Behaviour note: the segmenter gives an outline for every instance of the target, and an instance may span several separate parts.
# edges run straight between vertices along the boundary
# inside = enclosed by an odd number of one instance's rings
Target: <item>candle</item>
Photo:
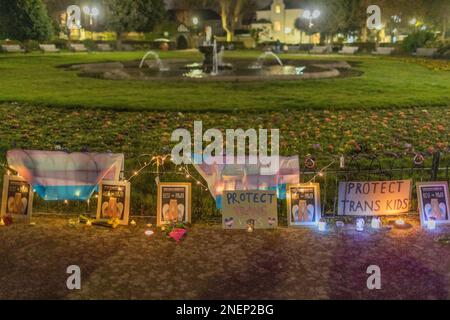
[[[324,221],[319,221],[318,223],[318,227],[319,231],[326,231],[326,222]]]
[[[371,223],[371,227],[374,229],[380,229],[381,227],[381,219],[378,217],[374,217],[373,219],[372,217]]]
[[[356,230],[358,231],[362,231],[364,230],[364,226],[365,222],[364,219],[360,218],[359,217],[356,221]]]
[[[427,226],[429,230],[434,230],[436,227],[436,220],[434,219],[430,219],[429,221],[428,219]]]

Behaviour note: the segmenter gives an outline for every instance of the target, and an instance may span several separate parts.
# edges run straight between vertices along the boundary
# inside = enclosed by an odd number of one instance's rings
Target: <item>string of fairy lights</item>
[[[143,170],[150,166],[156,166],[156,171],[145,171],[148,173],[156,174],[159,183],[159,178],[160,174],[172,174],[183,175],[186,179],[193,180],[197,186],[201,187],[202,190],[207,191],[210,189],[199,179],[198,179],[191,173],[187,164],[176,165],[176,171],[165,171],[161,172],[160,167],[164,168],[164,163],[171,161],[171,154],[153,156],[148,154],[143,154],[137,157],[140,166],[138,169],[134,170],[131,176],[124,180],[131,181],[135,177],[139,175]],[[144,157],[148,157],[150,161],[145,161],[141,163],[140,159]]]
[[[156,167],[156,170],[145,171],[146,174],[155,174],[157,185],[160,181],[160,175],[170,174],[181,175],[186,179],[193,181],[195,185],[196,185],[204,191],[209,191],[209,187],[201,180],[191,173],[188,164],[175,165],[175,171],[168,171],[164,170],[165,165],[169,162],[173,164],[170,154],[157,155],[145,154],[141,154],[136,157],[139,167],[131,172],[133,173],[128,178],[124,178],[124,180],[129,182],[134,178],[141,174],[147,168],[152,166]],[[333,160],[319,170],[314,170],[316,163],[314,159],[306,156],[304,164],[306,168],[313,170],[316,172],[306,183],[314,183],[319,177],[324,177],[328,169],[334,165],[335,163],[339,161],[341,169],[345,167],[345,158],[341,155],[340,157]],[[20,175],[17,171],[10,167],[5,163],[1,164],[8,175]],[[414,158],[414,162],[416,163],[417,153]]]

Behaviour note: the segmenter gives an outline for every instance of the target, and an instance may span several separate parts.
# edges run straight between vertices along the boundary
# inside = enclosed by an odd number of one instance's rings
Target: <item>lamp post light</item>
[[[84,6],[83,8],[83,12],[87,15],[89,16],[90,25],[92,26],[93,24],[93,18],[97,17],[99,14],[99,10],[95,7],[90,8],[89,6]]]
[[[303,13],[303,18],[309,20],[309,29],[311,29],[314,25],[312,21],[313,19],[317,19],[320,15],[321,14],[319,10],[315,9],[315,10],[311,12],[310,10],[305,10]],[[311,34],[310,36],[310,43],[311,41]]]
[[[413,18],[409,20],[409,24],[414,27],[414,31],[416,31],[419,24],[417,19],[415,18]]]
[[[313,19],[317,19],[320,15],[321,14],[319,10],[318,11],[317,9],[312,12],[309,10],[305,10],[303,13],[303,18],[309,20],[309,28],[313,28],[311,27],[315,25],[312,22]]]

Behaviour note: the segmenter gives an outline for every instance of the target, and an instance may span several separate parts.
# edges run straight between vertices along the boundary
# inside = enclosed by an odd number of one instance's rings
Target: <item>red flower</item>
[[[169,236],[175,240],[177,242],[179,242],[184,235],[185,235],[187,231],[185,229],[179,228],[174,228],[169,234]]]

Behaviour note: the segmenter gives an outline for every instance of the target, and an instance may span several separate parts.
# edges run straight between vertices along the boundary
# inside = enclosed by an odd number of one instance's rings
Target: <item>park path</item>
[[[220,225],[194,225],[185,239],[178,244],[158,233],[148,239],[144,234],[145,224],[139,221],[136,227],[122,227],[115,230],[81,225],[74,227],[68,226],[68,218],[41,216],[34,219],[35,225],[24,225],[16,224],[0,228],[0,299],[40,299],[44,298],[61,299],[384,299],[450,299],[450,246],[434,241],[440,236],[450,233],[450,227],[442,227],[433,232],[421,229],[417,222],[413,221],[414,227],[408,230],[372,231],[356,232],[351,225],[340,231],[332,230],[321,234],[317,230],[280,228],[272,231],[257,230],[253,232],[222,230]],[[80,265],[82,273],[82,290],[70,292],[66,287],[66,267],[73,264]],[[366,268],[373,264],[380,266],[382,277],[382,290],[368,290],[366,286]]]

